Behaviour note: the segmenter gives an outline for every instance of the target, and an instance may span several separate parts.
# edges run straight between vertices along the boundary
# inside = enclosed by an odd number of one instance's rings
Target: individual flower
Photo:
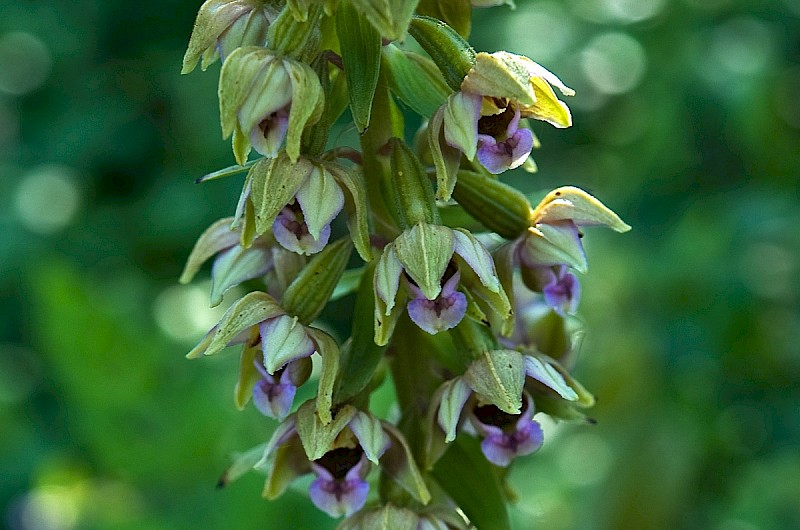
[[[285,140],[287,153],[292,161],[296,161],[299,156],[301,137],[304,129],[318,121],[324,109],[324,94],[318,77],[309,65],[289,58],[277,56],[271,50],[250,46],[236,49],[223,64],[219,82],[220,115],[223,134],[225,138],[233,135],[233,150],[238,164],[245,164],[251,147],[264,156],[275,157]]]
[[[269,25],[278,17],[279,9],[273,1],[257,0],[207,0],[199,10],[183,62],[182,73],[186,74],[194,70],[199,61],[203,72],[219,58],[223,62],[236,48],[247,46],[265,46]]]
[[[529,118],[545,121],[559,128],[571,126],[572,121],[568,106],[558,99],[552,87],[556,87],[565,95],[573,95],[574,91],[565,86],[555,75],[528,58],[500,51],[492,54],[478,53],[473,66],[462,82],[460,90],[451,95],[431,119],[429,139],[434,156],[444,156],[448,146],[462,152],[470,162],[476,158],[489,172],[496,174],[521,166],[526,162],[536,141],[532,131],[522,126],[521,120]],[[443,171],[447,164],[437,163],[437,172]]]
[[[252,398],[254,406],[265,416],[281,420],[287,416],[291,409],[297,388],[307,381],[311,373],[312,365],[310,358],[305,357],[288,363],[273,374],[268,373],[260,361],[256,358],[253,364],[261,378],[254,385]]]
[[[592,396],[555,361],[541,354],[523,354],[515,350],[502,349],[488,351],[471,363],[465,374],[445,382],[435,394],[431,403],[430,420],[438,425],[444,435],[444,442],[449,443],[455,439],[459,425],[464,421],[462,410],[467,409],[466,417],[471,430],[482,438],[482,450],[487,459],[494,464],[505,467],[516,457],[532,453],[540,447],[542,442],[541,426],[532,418],[535,412],[533,395],[543,395],[583,406],[592,406]],[[432,441],[429,451],[435,446]]]
[[[179,281],[185,284],[190,283],[204,262],[214,257],[211,273],[212,282],[210,295],[212,308],[219,305],[227,291],[245,281],[268,276],[267,287],[272,297],[279,297],[287,286],[287,279],[293,278],[304,264],[305,260],[277,245],[274,237],[268,232],[257,238],[246,248],[240,244],[241,234],[239,230],[231,229],[234,217],[217,220],[198,239],[188,259]]]
[[[393,426],[349,405],[345,405],[337,410],[332,422],[327,425],[322,424],[316,415],[313,400],[303,405],[280,425],[267,445],[262,458],[255,467],[266,471],[268,476],[264,492],[268,498],[277,498],[297,476],[313,473],[315,477],[309,488],[309,495],[314,505],[332,517],[349,516],[362,508],[366,502],[370,487],[366,479],[373,466],[378,466],[420,502],[427,503],[430,496],[415,465],[409,448],[402,436]]]
[[[505,318],[510,317],[510,305],[498,279],[490,254],[469,231],[422,223],[418,223],[398,236],[395,241],[386,245],[376,268],[374,279],[375,307],[375,339],[378,344],[386,344],[403,309],[407,307],[409,316],[415,324],[428,333],[433,334],[455,327],[467,313],[468,300],[465,292],[470,294],[478,305]]]
[[[548,193],[528,215],[529,227],[514,240],[495,249],[493,255],[500,275],[508,283],[514,276],[514,271],[519,267],[523,282],[531,289],[542,294],[547,305],[562,314],[575,313],[580,297],[580,284],[572,269],[585,273],[589,267],[582,241],[581,227],[604,225],[618,232],[626,232],[631,228],[613,212],[591,195],[576,187],[560,187]],[[510,290],[510,285],[505,285],[506,291]]]
[[[330,224],[343,208],[348,210],[348,226],[357,248],[364,259],[370,259],[367,219],[367,208],[360,173],[331,162],[315,162],[302,156],[293,162],[285,151],[281,151],[276,158],[259,160],[249,171],[240,197],[233,223],[245,233],[257,236],[266,233],[272,233],[275,240],[284,248],[300,255],[311,255],[320,252],[328,243],[331,231]]]

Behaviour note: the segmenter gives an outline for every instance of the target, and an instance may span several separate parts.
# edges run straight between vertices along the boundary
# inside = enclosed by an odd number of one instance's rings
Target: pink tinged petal
[[[577,278],[572,273],[567,271],[565,266],[561,266],[558,275],[554,275],[553,280],[544,286],[543,291],[545,303],[560,314],[571,314],[575,312],[577,308],[580,296],[580,284]]]
[[[309,233],[315,240],[319,240],[321,231],[330,224],[335,217],[339,214],[344,205],[344,194],[331,173],[321,168],[315,168],[297,191],[296,199],[303,213],[305,222]]]
[[[296,393],[297,387],[290,383],[275,383],[265,378],[259,381],[255,386],[253,390],[253,402],[257,409],[263,414],[268,417],[283,420],[288,414],[291,409],[294,397]]]
[[[564,399],[570,401],[576,401],[580,398],[573,388],[569,386],[565,379],[557,369],[550,364],[527,354],[524,358],[524,363],[526,375],[540,382],[556,392]]]
[[[287,110],[291,103],[292,89],[290,78],[281,61],[271,57],[264,65],[256,76],[251,81],[250,90],[238,111],[238,117],[242,132],[251,132],[265,120],[269,120],[272,116],[282,110]]]
[[[445,383],[444,383],[436,421],[445,433],[445,442],[452,442],[456,437],[456,432],[461,414],[464,406],[472,393],[472,390],[461,376]]]
[[[507,467],[515,457],[533,453],[541,447],[543,440],[543,433],[539,423],[530,419],[518,422],[514,431],[510,433],[506,433],[495,427],[486,427],[487,434],[481,444],[482,452],[490,462],[498,466]]]
[[[362,477],[366,470],[366,459],[362,457],[360,461],[346,472],[343,477],[341,471],[333,473],[319,463],[333,452],[329,452],[321,459],[311,463],[311,468],[318,477],[312,483],[309,489],[309,494],[312,501],[317,507],[332,517],[349,516],[362,508],[366,502],[369,490],[369,485]]]
[[[323,249],[328,242],[330,237],[330,226],[326,225],[321,228],[318,240],[311,235],[305,222],[299,219],[295,212],[287,207],[280,212],[273,223],[273,234],[277,242],[286,249],[301,255],[309,255],[317,253]]]
[[[284,314],[259,323],[259,330],[261,337],[264,364],[268,373],[273,374],[289,362],[298,359],[311,356],[317,349],[308,336],[303,325],[298,322],[296,318]]]
[[[245,281],[263,276],[272,268],[271,256],[268,248],[253,247],[246,249],[237,245],[217,255],[213,263],[211,273],[212,282],[211,293],[211,302],[213,307],[222,302],[224,294],[230,289]]]
[[[275,157],[277,154],[286,136],[288,125],[289,107],[287,106],[276,111],[266,116],[253,127],[250,131],[250,142],[253,148],[259,153],[267,157]]]
[[[291,438],[298,436],[296,428],[296,416],[292,415],[282,422],[275,430],[266,447],[262,458],[253,468],[268,471],[274,456],[274,452],[280,447],[288,443]]]
[[[444,125],[444,136],[447,144],[463,152],[469,160],[474,160],[478,139],[478,125],[483,96],[459,91],[450,96],[445,106],[443,119]]]
[[[351,420],[348,426],[356,437],[367,458],[377,465],[381,456],[388,450],[391,445],[389,437],[384,431],[379,419],[369,414],[362,412],[358,412]]]
[[[490,254],[480,242],[473,235],[461,230],[457,229],[453,231],[455,244],[454,247],[454,253],[460,256],[466,262],[479,278],[482,284],[491,291],[497,293],[500,289],[500,282],[496,272],[494,262]]]
[[[499,142],[486,140],[487,135],[480,135],[477,156],[480,163],[492,174],[498,174],[521,165],[527,160],[532,150],[534,141],[532,132],[528,129],[522,128],[517,130],[505,140]]]
[[[467,305],[466,296],[455,289],[461,276],[457,271],[444,285],[440,294],[434,301],[419,295],[408,303],[408,313],[412,321],[425,331],[432,335],[445,330],[451,329],[460,323],[466,313]]]
[[[585,273],[587,269],[586,255],[580,238],[580,234],[576,225],[570,221],[560,221],[551,223],[540,223],[529,229],[518,249],[518,255],[522,264],[527,267],[567,265]]]

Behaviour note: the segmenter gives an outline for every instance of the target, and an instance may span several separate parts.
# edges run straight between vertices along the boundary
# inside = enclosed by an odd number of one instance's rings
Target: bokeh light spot
[[[226,307],[220,306],[210,309],[208,293],[210,289],[210,282],[205,282],[195,285],[178,285],[169,287],[160,293],[155,299],[153,309],[155,319],[158,326],[166,335],[175,340],[183,342],[190,342],[195,340],[210,329],[221,317],[224,313]]]
[[[604,0],[605,6],[609,14],[622,21],[635,22],[643,21],[658,15],[664,8],[666,0]]]
[[[628,92],[637,86],[645,74],[647,63],[646,54],[641,44],[634,38],[624,33],[610,32],[601,35],[592,40],[588,46],[581,52],[581,67],[586,78],[600,92],[613,95]]]
[[[16,191],[15,204],[18,217],[25,227],[34,232],[44,234],[54,233],[66,227],[72,220],[79,209],[82,199],[77,183],[76,172],[70,168],[62,166],[41,166],[23,177],[21,183]]]
[[[0,92],[13,95],[22,95],[33,91],[44,83],[50,72],[52,61],[51,54],[43,42],[35,36],[24,32],[13,32],[0,36]]]
[[[520,8],[514,17],[509,17],[507,24],[509,35],[525,35],[525,47],[531,51],[531,58],[538,62],[547,62],[558,58],[571,43],[574,36],[574,26],[563,7],[552,2],[530,3],[530,7]]]
[[[740,17],[724,23],[716,28],[711,36],[710,49],[713,59],[731,73],[739,75],[747,75],[756,73],[764,69],[768,63],[772,49],[771,33],[769,28],[764,22],[752,17]]]

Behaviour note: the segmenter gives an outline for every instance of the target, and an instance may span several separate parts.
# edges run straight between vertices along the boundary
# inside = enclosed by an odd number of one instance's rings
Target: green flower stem
[[[370,122],[367,129],[361,136],[364,175],[367,188],[368,197],[372,212],[375,230],[381,235],[391,240],[400,232],[392,219],[383,194],[384,184],[389,174],[389,157],[381,151],[390,138],[398,135],[397,129],[400,129],[399,135],[402,136],[402,123],[397,126],[398,115],[382,73],[375,93]]]

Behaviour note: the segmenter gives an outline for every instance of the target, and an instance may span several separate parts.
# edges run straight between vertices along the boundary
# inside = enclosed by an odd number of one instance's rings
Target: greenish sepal
[[[271,459],[271,464],[268,469],[268,475],[261,495],[268,500],[274,500],[281,496],[295,479],[301,475],[310,472],[310,467],[301,442],[297,436],[293,436],[284,444],[276,448]]]
[[[217,484],[217,488],[223,488],[236,480],[248,472],[253,470],[255,465],[261,458],[267,443],[265,442],[245,451],[241,453],[236,453],[233,457],[231,465],[226,469],[219,479]]]
[[[332,420],[333,394],[340,367],[340,350],[335,340],[325,332],[316,328],[310,327],[306,329],[309,336],[314,342],[322,360],[316,400],[316,416],[323,425],[329,424]]]
[[[429,59],[418,54],[400,49],[393,43],[383,47],[383,68],[386,73],[390,89],[402,102],[422,117],[429,118],[446,101],[450,91],[435,64]]]
[[[458,172],[458,178],[453,194],[457,202],[471,215],[492,231],[508,239],[513,239],[524,233],[529,228],[532,208],[524,194],[494,178],[471,171],[463,170]]]
[[[279,64],[273,64],[279,62],[270,50],[252,46],[236,49],[225,61],[220,72],[218,94],[221,125],[224,139],[233,134],[238,122],[238,112],[247,99],[253,88],[254,82],[264,70],[272,68],[280,68]],[[241,164],[245,163],[237,160]]]
[[[394,217],[400,226],[406,228],[421,223],[439,223],[438,212],[435,207],[433,191],[430,180],[417,157],[405,142],[399,138],[392,137],[388,144],[391,150],[390,163],[391,179],[393,199],[391,203],[394,207]]]
[[[350,97],[350,106],[354,123],[361,134],[368,127],[374,95],[377,86],[381,60],[381,36],[360,12],[349,2],[343,0],[338,7],[336,13],[336,30],[340,45],[341,54]]]
[[[471,26],[472,8],[476,1],[464,0],[421,0],[416,10],[417,14],[441,20],[451,27],[465,39],[469,37]]]
[[[218,323],[208,333],[195,348],[190,351],[186,357],[191,359],[216,354],[227,346],[236,336],[259,323],[285,313],[279,304],[265,292],[250,292],[232,305],[226,312]]]
[[[606,226],[617,232],[623,233],[628,231],[632,228],[625,223],[612,211],[594,197],[579,188],[569,186],[558,188],[548,193],[530,213],[531,224],[542,223],[555,223],[568,220],[579,226],[590,226],[601,225]]]
[[[327,167],[315,162],[311,173],[298,190],[295,198],[303,210],[303,217],[310,235],[315,239],[319,239],[321,232],[342,209],[344,202],[344,194],[337,180]]]
[[[471,364],[464,376],[465,380],[473,390],[500,409],[509,414],[519,414],[522,406],[522,392],[525,379],[525,368],[522,354],[514,350],[493,350],[485,352]]]
[[[239,375],[234,390],[234,401],[237,408],[242,411],[251,398],[254,386],[261,377],[255,367],[254,363],[257,356],[260,352],[260,345],[252,346],[244,344],[240,358]]]
[[[437,420],[438,425],[445,430],[445,442],[450,443],[455,439],[463,408],[472,393],[472,389],[462,377],[458,377],[444,383],[441,388],[441,396],[438,409]]]
[[[517,267],[517,248],[519,243],[516,241],[512,241],[503,244],[493,250],[492,255],[498,278],[500,281],[503,291],[507,295],[510,309],[515,307],[513,283],[514,279],[514,273]],[[513,329],[515,317],[513,310],[511,315],[508,319],[507,329],[501,334],[505,336],[509,335]]]
[[[420,524],[420,517],[414,511],[388,504],[372,509],[365,509],[358,512],[352,516],[345,519],[337,528],[337,530],[417,530],[424,527],[417,526]],[[440,530],[431,526],[430,530]]]
[[[507,502],[500,481],[494,468],[486,459],[481,450],[479,441],[471,437],[461,436],[448,446],[448,450],[440,458],[433,470],[433,475],[441,487],[464,512],[473,526],[479,529],[512,530],[507,511]]]
[[[436,199],[443,201],[449,201],[457,182],[457,174],[462,155],[461,151],[447,143],[444,136],[444,115],[447,107],[443,104],[433,114],[428,125],[427,133],[428,145],[433,163],[435,168],[437,184]]]
[[[575,332],[567,328],[567,321],[563,316],[550,309],[541,316],[529,323],[524,331],[525,335],[531,337],[536,337],[536,349],[540,352],[552,358],[562,362],[573,348],[573,342],[575,338]]]
[[[350,429],[356,437],[368,460],[377,465],[379,464],[379,459],[384,453],[390,443],[389,438],[385,432],[379,419],[365,412],[359,411],[352,419],[349,424]]]
[[[255,218],[255,230],[257,236],[270,231],[277,215],[285,206],[293,201],[299,189],[311,176],[312,172],[320,170],[314,164],[303,158],[293,162],[284,150],[275,159],[269,159],[265,158],[260,160],[252,167],[248,176],[251,185],[250,200],[253,206]]]
[[[218,220],[206,229],[196,242],[190,254],[179,280],[181,284],[189,284],[205,262],[219,252],[234,245],[238,242],[239,237],[237,233],[231,230],[230,226],[233,220],[231,217]]]
[[[372,286],[375,267],[374,261],[365,267],[364,273],[361,277],[356,294],[352,319],[351,340],[343,350],[342,368],[341,373],[347,376],[340,378],[335,394],[336,402],[343,402],[355,396],[367,387],[382,359],[385,348],[375,344],[374,335],[373,316],[375,311]]]
[[[347,225],[354,245],[361,258],[365,261],[372,261],[372,251],[369,236],[369,207],[365,184],[362,172],[355,168],[349,169],[333,162],[324,164],[325,169],[331,173],[344,192],[344,208],[347,214]]]
[[[346,266],[352,250],[352,243],[348,240],[343,238],[329,245],[313,257],[287,289],[282,298],[282,303],[287,313],[297,316],[303,323],[309,324],[318,316],[328,301]]]
[[[513,313],[511,304],[499,281],[496,288],[485,285],[479,276],[457,254],[454,258],[459,264],[459,270],[461,274],[461,284],[470,292],[475,302],[489,318],[489,322],[493,330],[505,336],[510,333],[509,326],[513,326]]]
[[[251,161],[241,165],[237,164],[207,174],[196,179],[195,182],[197,184],[216,180],[248,171],[256,161]]]
[[[559,371],[550,363],[546,363],[534,356],[529,355],[524,357],[526,374],[545,385],[558,394],[562,398],[568,401],[578,401],[578,395],[575,391],[566,381]]]
[[[319,79],[313,69],[305,63],[284,58],[283,63],[290,78],[292,89],[292,103],[289,111],[288,126],[286,134],[286,151],[292,161],[296,161],[300,155],[301,141],[304,128],[314,124],[322,117],[325,105],[325,96]]]
[[[545,413],[553,418],[565,421],[586,423],[592,425],[596,423],[595,419],[590,418],[573,404],[554,395],[537,395],[535,399],[537,412]]]
[[[419,0],[351,0],[354,7],[365,16],[382,37],[391,40],[403,40],[408,29],[409,23]]]
[[[443,122],[443,136],[445,143],[461,151],[469,161],[474,161],[477,153],[478,143],[478,126],[481,115],[481,96],[461,91],[456,91],[448,97],[447,101],[443,108],[442,118]]]
[[[317,415],[317,407],[312,399],[300,406],[297,412],[297,432],[304,448],[307,459],[311,461],[319,459],[328,451],[334,449],[334,442],[341,431],[346,428],[348,424],[358,411],[354,406],[346,405],[337,410],[334,419],[326,424]]]
[[[415,16],[411,22],[409,33],[431,57],[441,72],[448,85],[455,91],[460,90],[462,82],[475,63],[475,52],[468,42],[451,27],[441,20],[424,16]]]
[[[435,300],[441,291],[441,280],[452,257],[455,247],[455,237],[452,229],[433,224],[417,223],[397,237],[394,243],[394,248],[397,256],[405,271],[417,285],[428,300]]]
[[[431,495],[417,466],[412,452],[402,433],[394,426],[386,422],[381,422],[391,441],[391,445],[380,460],[381,470],[396,482],[415,499],[422,504],[427,504],[431,499]]]
[[[297,17],[298,8],[293,9],[288,6],[284,8],[270,26],[267,35],[267,41],[271,49],[284,56],[305,60],[310,60],[316,55],[316,51],[320,37],[318,26],[318,20],[322,12],[322,7],[318,1],[305,6],[303,16]]]
[[[215,307],[222,303],[224,294],[230,289],[238,285],[245,279],[253,278],[263,271],[264,265],[270,258],[270,249],[259,246],[252,246],[246,250],[238,244],[216,258],[214,263],[210,293],[210,307]]]
[[[298,318],[284,314],[273,318],[270,323],[270,333],[261,335],[261,347],[264,354],[263,364],[268,374],[273,374],[288,363],[298,357],[298,352],[303,352],[308,348],[313,347],[305,327]],[[307,355],[313,353],[309,351]]]
[[[583,408],[588,408],[594,406],[595,402],[595,398],[582,384],[572,377],[570,373],[557,361],[543,354],[534,352],[531,355],[536,359],[548,366],[556,373],[562,377],[568,387],[572,389],[577,397],[576,399],[568,400],[573,404]],[[532,382],[532,380],[528,378],[528,386],[531,388],[532,394],[540,395],[543,387]],[[546,388],[547,393],[558,395],[563,398],[555,389]]]
[[[524,261],[529,265],[543,265],[548,266],[552,265],[565,264],[583,273],[587,273],[588,265],[581,241],[574,226],[569,222],[562,222],[558,224],[539,224],[534,227],[530,227],[522,243],[523,247],[521,251],[525,253]]]

